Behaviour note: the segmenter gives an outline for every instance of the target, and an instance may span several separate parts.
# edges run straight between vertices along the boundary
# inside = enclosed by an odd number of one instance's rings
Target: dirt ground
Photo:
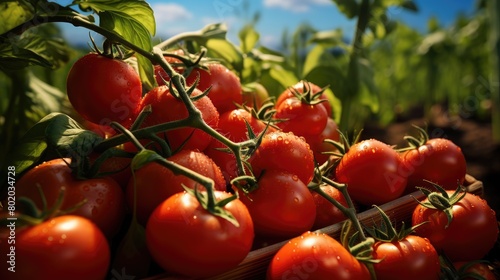
[[[444,114],[437,113],[427,125],[429,133],[431,137],[444,137],[451,140],[461,148],[465,156],[467,163],[467,173],[483,183],[484,189],[484,197],[490,206],[495,210],[498,219],[500,222],[500,144],[494,142],[492,138],[492,130],[491,123],[468,119],[453,120],[449,118]],[[395,123],[383,128],[373,125],[366,126],[362,135],[362,139],[374,138],[385,142],[392,145],[404,145],[403,136],[410,134],[415,136],[415,130],[411,125],[417,125],[425,128],[426,123],[423,118],[412,118]],[[500,279],[500,236],[496,245],[487,257],[487,259],[493,262],[493,266],[498,279]]]

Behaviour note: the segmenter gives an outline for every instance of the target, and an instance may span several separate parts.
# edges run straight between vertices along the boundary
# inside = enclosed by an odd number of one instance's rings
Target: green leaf
[[[130,42],[139,47],[147,51],[152,51],[152,37],[156,32],[156,25],[153,10],[147,2],[140,0],[82,0],[74,2],[83,8],[90,8],[99,14],[100,22],[100,26],[106,29],[116,32]],[[139,74],[143,83],[147,89],[153,88],[156,84],[153,74],[153,68],[152,63],[148,60],[139,56],[138,61]]]
[[[240,43],[240,47],[243,53],[247,53],[251,51],[255,46],[258,41],[260,36],[259,34],[252,25],[246,25],[240,30],[239,35]]]
[[[272,64],[269,68],[265,69],[262,74],[261,81],[264,86],[268,91],[270,96],[276,96],[287,88],[295,84],[299,81],[299,78],[295,75],[293,71],[287,69],[282,66],[277,64]]]
[[[71,50],[62,38],[58,37],[58,31],[53,31],[54,25],[45,25],[29,30],[18,37],[12,37],[5,41],[0,43],[0,70],[10,70],[21,69],[30,65],[37,65],[54,69],[59,67],[68,61]],[[57,34],[43,34],[48,32]]]
[[[91,131],[83,129],[78,122],[67,115],[63,114],[57,114],[52,117],[49,124],[46,128],[45,133],[46,140],[49,147],[55,150],[64,157],[85,157],[91,152],[96,145],[102,142],[103,138]]]
[[[32,19],[34,15],[34,7],[25,1],[21,0],[21,1],[17,0],[15,1],[2,1],[2,7],[0,10],[0,18],[2,23],[0,26],[0,34],[3,34],[8,31],[19,25]]]
[[[211,39],[206,42],[206,45],[209,51],[208,56],[216,57],[221,58],[231,65],[236,72],[241,72],[243,68],[243,56],[239,50],[232,43],[225,39]]]
[[[337,6],[340,12],[342,12],[347,18],[351,19],[357,16],[359,12],[359,4],[355,1],[357,0],[332,0]]]

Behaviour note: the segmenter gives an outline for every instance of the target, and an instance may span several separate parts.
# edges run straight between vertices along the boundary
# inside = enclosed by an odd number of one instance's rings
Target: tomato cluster
[[[97,160],[104,151],[93,151],[87,154],[83,165],[74,164],[76,160],[71,158],[56,158],[40,164],[26,172],[17,183],[17,195],[24,198],[19,217],[27,223],[18,229],[16,242],[18,267],[35,267],[18,274],[21,279],[74,279],[76,275],[89,279],[104,279],[109,276],[113,261],[127,239],[126,228],[139,228],[138,243],[158,267],[173,276],[203,278],[215,276],[236,267],[252,249],[274,242],[289,240],[273,257],[267,271],[267,279],[371,279],[374,275],[382,279],[439,279],[443,266],[439,256],[445,256],[453,262],[469,262],[483,258],[493,246],[499,234],[495,214],[482,198],[459,190],[465,179],[465,159],[459,148],[447,139],[429,139],[422,130],[420,139],[408,137],[409,146],[399,150],[376,139],[367,139],[351,144],[339,134],[330,104],[322,88],[310,82],[300,81],[267,102],[245,93],[237,76],[222,64],[211,62],[203,67],[185,68],[179,59],[166,57],[178,73],[186,76],[181,80],[185,88],[179,89],[159,64],[155,69],[158,86],[143,95],[137,72],[124,62],[90,53],[75,64],[68,78],[68,96],[75,109],[85,120],[101,126],[119,122],[119,132],[108,133],[105,137],[126,134],[129,139],[113,149],[131,157],[111,157],[104,161]],[[378,230],[365,231],[356,217],[356,211],[389,202],[417,190],[420,186],[428,198],[415,208],[412,220],[413,229],[400,234],[387,224]],[[313,231],[346,220],[350,220],[358,232],[346,243]],[[82,178],[77,170],[100,161],[99,177]],[[97,69],[108,67],[95,83],[82,82],[81,77],[89,73],[89,67]],[[9,248],[8,233],[0,231],[0,247]],[[136,131],[155,130],[143,137],[136,138]],[[266,114],[259,114],[259,108],[273,108]],[[89,94],[102,97],[98,100],[88,99]],[[123,101],[123,111],[116,108]],[[176,51],[175,55],[184,55],[184,51]]]

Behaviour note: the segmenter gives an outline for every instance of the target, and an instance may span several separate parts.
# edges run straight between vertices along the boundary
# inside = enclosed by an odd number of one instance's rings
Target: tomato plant
[[[143,121],[143,127],[145,127],[183,119],[188,117],[188,111],[185,104],[179,98],[172,94],[167,86],[163,85],[155,88],[148,92],[141,101],[141,109],[148,105],[152,107],[152,113]],[[176,150],[182,148],[203,151],[209,144],[211,137],[205,132],[196,128],[184,127],[166,131],[164,134],[159,132],[159,137],[166,138],[172,150]],[[206,95],[193,102],[196,108],[201,111],[202,118],[208,125],[214,128],[218,127],[219,114],[212,102]],[[190,96],[195,97],[203,93],[196,88]]]
[[[439,192],[435,192],[425,191],[428,197],[418,205],[413,212],[412,217],[412,224],[416,224],[425,223],[415,229],[416,234],[426,238],[431,242],[438,252],[443,253],[452,261],[468,261],[482,259],[494,245],[497,239],[499,231],[495,213],[489,206],[485,200],[473,194],[462,192],[460,188],[455,191],[445,190],[441,188]]]
[[[89,53],[76,61],[69,72],[67,79],[67,93],[69,100],[76,111],[86,119],[94,123],[102,125],[106,125],[113,121],[125,124],[130,124],[132,119],[137,115],[142,95],[142,84],[138,74],[132,67],[125,62],[121,60],[109,58],[103,55],[95,53]]]
[[[323,233],[313,232],[305,232],[299,236],[291,239],[283,246],[278,251],[274,256],[269,265],[266,279],[270,280],[279,279],[316,279],[320,280],[325,279],[371,279],[370,274],[364,264],[360,262],[346,249],[335,239]]]
[[[129,181],[125,192],[127,204],[132,210],[134,201],[134,194],[136,199],[136,212],[138,221],[145,226],[149,217],[155,208],[167,198],[179,192],[183,191],[185,187],[193,189],[199,184],[195,181],[185,176],[176,174],[171,170],[155,162],[152,162],[145,165],[141,168],[135,171],[135,180],[133,176]],[[195,171],[202,175],[212,179],[216,190],[222,191],[226,191],[226,183],[219,167],[207,156],[203,152],[188,150],[182,150],[166,159],[170,161]]]
[[[226,204],[216,205],[214,209],[207,209],[206,200],[201,201],[191,193],[182,192],[174,195],[163,202],[154,210],[146,226],[146,239],[149,250],[154,260],[165,270],[192,277],[203,278],[216,275],[231,269],[240,263],[250,251],[254,236],[253,222],[247,209],[243,203],[237,199],[232,200]],[[219,212],[228,211],[234,218],[235,223],[216,215],[209,210]],[[229,197],[229,193],[215,191],[214,196],[220,202]]]
[[[108,177],[85,179],[77,179],[68,165],[71,161],[70,159],[57,158],[43,163],[30,170],[21,177],[16,185],[17,197],[25,197],[31,199],[39,209],[43,208],[43,202],[37,187],[40,187],[49,208],[54,206],[62,188],[65,188],[62,204],[60,209],[63,211],[76,207],[70,214],[78,215],[89,219],[95,223],[108,237],[114,236],[119,230],[125,215],[125,202],[124,195],[121,188],[116,181]]]
[[[267,237],[288,238],[296,236],[306,231],[310,230],[315,220],[316,212],[316,208],[313,197],[305,184],[295,175],[279,170],[269,169],[264,172],[257,182],[258,187],[247,194],[240,190],[238,190],[241,201],[246,205],[254,222],[256,235]]]
[[[429,139],[427,133],[423,130],[419,128],[421,136],[419,140],[413,137],[405,137],[410,144],[410,148],[401,153],[404,169],[408,176],[408,181],[405,193],[409,193],[415,191],[417,187],[423,187],[432,188],[431,182],[439,185],[449,190],[455,190],[459,184],[463,184],[466,173],[466,161],[460,147],[454,144],[450,139],[440,138]]]
[[[376,139],[369,139],[357,143],[351,146],[341,159],[335,170],[335,177],[338,182],[347,184],[349,193],[354,201],[356,201],[363,205],[382,204],[398,198],[403,192],[406,186],[407,178],[400,173],[401,161],[396,151],[388,145]]]
[[[276,131],[268,134],[264,135],[260,144],[249,160],[255,176],[259,178],[265,170],[281,170],[296,175],[306,186],[313,179],[315,164],[313,154],[309,145],[303,139],[291,133],[280,131]]]
[[[260,83],[255,82],[249,85],[246,85],[246,87],[242,89],[242,104],[243,104],[249,107],[256,108],[261,108],[262,104],[264,104],[268,99],[269,101],[269,93],[267,89]]]
[[[110,248],[106,238],[98,227],[88,219],[79,216],[65,215],[49,219],[39,224],[28,226],[18,229],[15,240],[15,273],[2,268],[0,275],[1,279],[39,279],[43,280],[56,279],[106,279],[110,262]],[[0,241],[6,245],[5,240]]]

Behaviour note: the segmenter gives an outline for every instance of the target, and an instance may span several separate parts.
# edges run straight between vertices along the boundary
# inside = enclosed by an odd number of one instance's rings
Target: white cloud
[[[165,4],[156,4],[152,5],[152,6],[157,24],[166,23],[191,19],[193,16],[193,14],[187,10],[184,6],[176,4],[170,3]]]
[[[274,7],[295,12],[306,12],[314,5],[330,5],[332,4],[331,0],[264,0],[263,2],[264,6],[269,7]]]

